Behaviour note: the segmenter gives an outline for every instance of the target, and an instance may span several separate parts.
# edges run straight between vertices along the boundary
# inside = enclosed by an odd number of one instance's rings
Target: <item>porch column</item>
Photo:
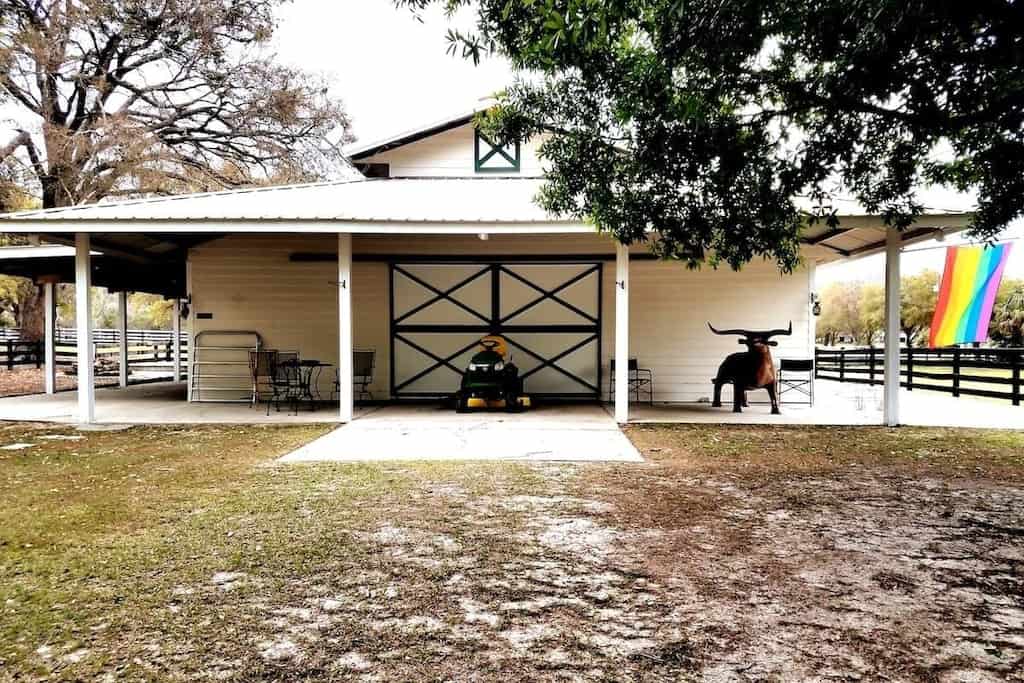
[[[88,233],[76,233],[75,242],[75,289],[76,313],[77,375],[78,422],[89,424],[95,421],[95,404],[93,356],[93,340],[91,310],[91,302],[90,237]]]
[[[117,319],[119,346],[119,386],[124,389],[128,384],[128,353],[127,330],[127,291],[122,291],[117,293]]]
[[[56,391],[56,355],[55,351],[56,341],[56,283],[52,279],[43,283],[44,299],[44,371],[45,393],[53,395]]]
[[[353,350],[351,284],[352,256],[352,248],[351,233],[338,233],[338,277],[337,286],[338,290],[339,358],[338,362],[339,384],[339,417],[342,422],[350,422],[353,417],[354,400],[353,385]]]
[[[181,344],[180,340],[181,332],[181,300],[176,298],[173,300],[172,321],[172,342],[173,382],[181,381],[182,376],[181,367]]]
[[[884,424],[891,427],[899,425],[899,396],[901,376],[900,371],[900,306],[901,302],[900,283],[900,249],[902,240],[899,231],[891,227],[887,229],[885,280],[885,330],[884,393]]]
[[[615,314],[615,375],[614,414],[616,422],[624,425],[629,419],[628,365],[629,353],[629,248],[616,241]]]

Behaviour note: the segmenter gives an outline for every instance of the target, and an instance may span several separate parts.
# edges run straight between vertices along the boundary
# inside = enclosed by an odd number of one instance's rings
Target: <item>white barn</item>
[[[157,291],[182,302],[182,318],[193,344],[188,368],[189,400],[249,400],[245,386],[210,369],[218,352],[203,350],[203,340],[225,331],[258,333],[264,348],[290,349],[339,369],[341,391],[338,420],[352,419],[351,350],[374,350],[377,368],[369,390],[377,401],[435,400],[454,391],[477,339],[490,332],[504,335],[525,378],[525,392],[540,399],[612,402],[618,422],[629,420],[623,380],[614,396],[609,392],[611,359],[616,358],[621,381],[630,357],[652,372],[654,402],[692,402],[707,398],[718,362],[736,348],[734,339],[714,336],[706,326],[777,328],[793,323],[793,335],[780,338],[776,358],[813,358],[815,330],[812,308],[816,265],[885,249],[893,256],[903,244],[964,228],[966,214],[929,214],[903,234],[888,233],[879,217],[846,211],[835,230],[820,224],[804,232],[803,268],[784,276],[769,262],[754,262],[738,273],[727,269],[690,271],[680,263],[655,260],[645,244],[624,248],[586,223],[549,215],[533,202],[544,173],[533,143],[497,149],[476,133],[469,113],[351,150],[351,159],[364,176],[347,181],[252,189],[109,203],[5,215],[0,231],[39,234],[46,241],[78,245],[75,269],[40,264],[22,269],[43,283],[72,280],[126,290]],[[94,400],[88,376],[80,377],[80,420],[92,421]],[[88,348],[88,316],[79,318],[80,348]],[[334,371],[320,375],[320,393],[332,393]],[[103,255],[103,271],[95,270],[90,251]],[[86,303],[88,287],[78,287],[79,303]],[[83,362],[79,373],[91,373],[91,363]]]

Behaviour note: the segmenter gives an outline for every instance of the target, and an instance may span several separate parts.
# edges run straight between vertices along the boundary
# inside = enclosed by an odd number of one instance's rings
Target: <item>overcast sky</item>
[[[279,12],[280,22],[275,39],[277,56],[283,61],[330,75],[353,120],[355,133],[362,142],[371,142],[387,135],[441,119],[448,115],[472,108],[476,103],[503,88],[511,79],[511,71],[501,59],[490,59],[475,67],[471,61],[447,55],[445,35],[448,25],[440,10],[430,10],[419,23],[409,11],[396,9],[391,0],[294,0]],[[471,15],[462,15],[456,19],[468,26]]]

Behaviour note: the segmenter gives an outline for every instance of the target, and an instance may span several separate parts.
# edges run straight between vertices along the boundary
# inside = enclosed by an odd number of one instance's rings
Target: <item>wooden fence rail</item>
[[[901,348],[900,376],[901,386],[910,390],[919,389],[946,392],[958,397],[963,395],[1008,400],[1015,405],[1022,405],[1022,374],[1024,370],[1024,349],[968,348],[955,348],[938,349]],[[819,349],[815,353],[816,378],[881,386],[884,382],[884,350],[879,348]]]
[[[128,329],[126,337],[130,343],[149,344],[166,344],[172,340],[173,332],[169,330],[152,330]],[[119,331],[115,328],[94,328],[93,333],[94,342],[103,343],[117,343],[119,339]],[[74,344],[76,340],[76,330],[72,328],[58,328],[56,338],[57,344]],[[0,328],[0,341],[12,340],[21,341],[21,333],[19,328]],[[187,344],[188,338],[187,331],[182,331],[180,337],[183,344]]]
[[[4,338],[0,343],[0,367],[8,370],[23,367],[43,368],[43,342],[19,341]],[[160,343],[141,343],[128,339],[128,366],[153,362],[167,362],[174,359],[174,352],[170,340]],[[57,366],[73,366],[78,360],[78,345],[73,342],[57,342],[55,353]],[[115,342],[93,342],[93,358],[113,360],[116,365],[120,350]],[[183,368],[188,363],[188,347],[181,345],[181,364]]]

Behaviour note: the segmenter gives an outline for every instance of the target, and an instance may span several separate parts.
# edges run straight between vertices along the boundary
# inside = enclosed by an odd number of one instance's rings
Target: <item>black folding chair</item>
[[[814,405],[814,359],[781,359],[779,371],[777,379],[778,383],[778,399],[779,403]],[[795,392],[807,400],[792,400],[784,401],[784,394]]]
[[[359,349],[353,351],[353,384],[356,401],[366,394],[372,402],[374,398],[372,392],[367,388],[373,383],[375,367],[375,350],[371,349],[367,350]],[[332,401],[340,392],[340,374],[336,369],[332,397]]]
[[[653,373],[651,369],[639,367],[638,359],[631,357],[628,361],[628,388],[627,393],[634,395],[634,401],[638,403],[641,401],[641,395],[646,395],[648,404],[653,405]],[[610,360],[610,370],[609,391],[611,400],[614,400],[615,388],[615,358]]]

